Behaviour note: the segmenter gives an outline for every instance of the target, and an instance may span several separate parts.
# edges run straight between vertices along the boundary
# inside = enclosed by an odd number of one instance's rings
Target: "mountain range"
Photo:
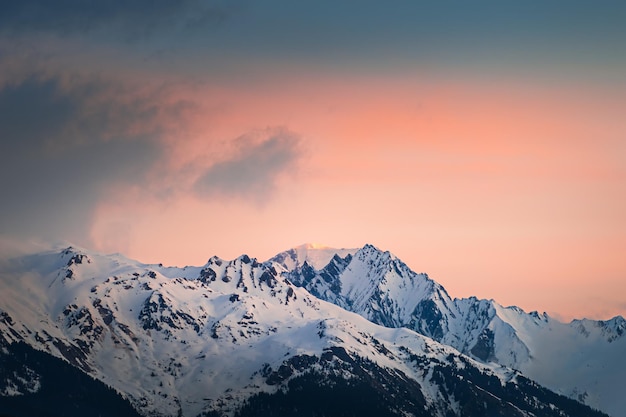
[[[626,400],[619,389],[626,375],[626,321],[619,316],[607,321],[581,320],[563,323],[549,316],[476,298],[452,299],[444,288],[424,274],[414,272],[394,255],[370,245],[357,249],[336,249],[303,244],[262,262],[245,255],[229,261],[212,256],[204,266],[171,267],[137,262],[118,254],[104,255],[72,247],[19,256],[3,264],[0,279],[0,415],[91,415],[84,387],[101,400],[100,415],[186,416],[363,416],[601,416],[626,417]],[[43,412],[32,409],[32,404],[49,402],[62,397],[75,408]]]

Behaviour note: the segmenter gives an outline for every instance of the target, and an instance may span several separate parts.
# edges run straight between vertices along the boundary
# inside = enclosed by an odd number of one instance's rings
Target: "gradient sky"
[[[231,259],[245,252],[261,260],[306,241],[337,247],[359,247],[368,242],[397,255],[416,271],[428,273],[455,297],[474,295],[565,319],[585,317],[607,319],[626,310],[626,1],[453,1],[341,2],[150,0],[91,2],[76,0],[9,0],[0,4],[0,234],[4,242],[64,241],[103,252],[120,252],[144,262],[202,265],[212,254]]]

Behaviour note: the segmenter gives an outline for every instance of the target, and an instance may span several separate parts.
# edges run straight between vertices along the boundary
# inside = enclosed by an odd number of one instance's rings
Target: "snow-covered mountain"
[[[620,316],[607,321],[580,320],[564,323],[538,312],[527,313],[517,307],[504,307],[492,300],[483,300],[475,298],[452,299],[443,287],[430,279],[427,275],[413,272],[400,259],[369,244],[360,249],[337,251],[325,266],[315,265],[303,256],[288,274],[290,280],[320,298],[329,301],[379,324],[389,327],[405,327],[432,338],[484,363],[496,363],[519,370],[529,377],[554,390],[603,410],[614,416],[626,416],[626,397],[620,394],[626,371],[626,361],[622,355],[626,350],[626,321]],[[270,261],[282,260],[291,251],[274,256]],[[309,248],[307,255],[316,260],[315,248]],[[332,250],[325,248],[323,254],[327,257]]]
[[[262,263],[244,254],[230,262],[213,256],[204,266],[179,268],[142,264],[119,255],[102,255],[72,248],[17,257],[2,265],[0,273],[0,357],[15,357],[14,347],[20,342],[66,361],[121,393],[140,413],[147,416],[254,415],[296,415],[330,414],[329,403],[342,415],[366,415],[462,416],[469,415],[554,416],[602,415],[577,402],[558,395],[529,380],[523,374],[493,361],[484,360],[474,344],[467,355],[430,337],[442,340],[458,327],[449,317],[462,311],[440,286],[421,274],[416,274],[393,256],[368,245],[361,249],[334,251],[328,248],[300,247]],[[10,397],[35,395],[46,376],[26,363],[22,373],[0,368],[0,415]],[[596,332],[619,345],[618,323],[597,328],[593,322],[579,322],[576,327],[586,329],[587,339],[595,342]],[[490,348],[490,339],[484,342],[486,352],[500,352]],[[521,333],[518,337],[528,348],[528,342]],[[496,346],[505,346],[495,337]],[[484,330],[468,329],[471,334]]]

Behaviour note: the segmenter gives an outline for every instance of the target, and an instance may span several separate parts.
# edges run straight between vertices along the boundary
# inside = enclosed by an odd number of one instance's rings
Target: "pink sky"
[[[626,120],[620,116],[626,106],[623,93],[618,89],[570,84],[542,85],[506,80],[434,78],[412,73],[348,78],[300,72],[298,78],[270,77],[244,87],[232,84],[172,88],[160,99],[175,101],[181,96],[195,103],[162,139],[168,152],[154,167],[147,184],[115,186],[96,208],[90,233],[96,250],[122,253],[145,262],[202,265],[212,254],[231,259],[243,253],[265,260],[281,250],[306,242],[318,242],[337,247],[359,247],[368,242],[397,255],[416,271],[425,272],[446,287],[452,297],[475,296],[494,299],[503,304],[547,312],[563,319],[578,317],[608,318],[626,312],[626,255],[626,140]],[[265,176],[256,187],[240,193],[219,189],[200,195],[195,187],[205,171],[216,164],[246,161],[246,148],[267,153],[266,165],[251,168]],[[272,136],[282,138],[269,148]]]
[[[367,242],[395,254],[416,271],[425,272],[446,287],[452,297],[476,296],[569,319],[575,317],[605,318],[626,313],[626,82],[626,8],[620,1],[599,6],[583,2],[556,3],[541,1],[445,4],[440,2],[399,2],[390,8],[377,2],[195,2],[112,2],[49,5],[45,2],[14,2],[0,13],[0,189],[0,240],[64,241],[104,252],[120,252],[139,261],[200,265],[213,255],[231,259],[243,253],[264,260],[281,251],[309,241],[337,247],[360,247]]]
[[[144,262],[202,265],[213,254],[232,259],[244,252],[263,260],[306,241],[341,247],[359,247],[368,242],[397,255],[414,270],[427,273],[457,297],[473,295],[569,319],[575,317],[607,318],[626,313],[626,96],[626,4],[534,1],[485,3],[399,2],[392,7],[375,2],[203,2],[138,2],[71,3],[13,2],[0,13],[0,195],[0,239],[60,241],[105,252],[120,252]]]

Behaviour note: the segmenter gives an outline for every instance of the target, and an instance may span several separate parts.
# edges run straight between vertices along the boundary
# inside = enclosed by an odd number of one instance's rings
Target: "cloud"
[[[15,83],[5,85],[0,91],[0,133],[6,140],[5,146],[24,148],[34,151],[43,147],[51,151],[60,145],[75,145],[102,140],[117,139],[127,136],[137,136],[138,132],[132,132],[138,126],[149,126],[149,122],[155,118],[160,108],[148,97],[135,94],[119,83],[93,78],[66,82],[59,76],[41,77],[32,75]],[[145,131],[145,127],[141,134],[157,134],[157,131]]]
[[[52,2],[44,0],[10,0],[1,2],[0,9],[0,31],[16,34],[33,31],[50,32],[65,35],[90,33],[106,28],[108,34],[117,33],[129,39],[136,39],[174,28],[186,29],[203,23],[220,21],[228,17],[233,7],[220,1],[204,2],[197,0],[170,1],[166,0],[134,0],[130,1],[116,0],[98,2],[78,0],[64,0]]]
[[[270,196],[275,189],[278,178],[285,173],[295,170],[299,160],[303,157],[302,141],[299,136],[283,128],[270,128],[260,131],[250,132],[234,140],[235,152],[230,158],[213,164],[196,180],[194,188],[197,194],[202,197],[211,197],[218,196],[251,198],[258,201],[262,201]]]
[[[36,236],[51,239],[67,239],[82,244],[90,224],[92,213],[98,202],[107,197],[107,190],[115,184],[128,183],[141,186],[164,154],[161,139],[170,129],[169,123],[185,112],[190,104],[175,101],[168,102],[156,92],[139,90],[123,83],[110,80],[105,81],[95,77],[66,80],[59,76],[46,78],[31,76],[0,88],[0,192],[4,201],[0,208],[0,233],[23,237]]]

